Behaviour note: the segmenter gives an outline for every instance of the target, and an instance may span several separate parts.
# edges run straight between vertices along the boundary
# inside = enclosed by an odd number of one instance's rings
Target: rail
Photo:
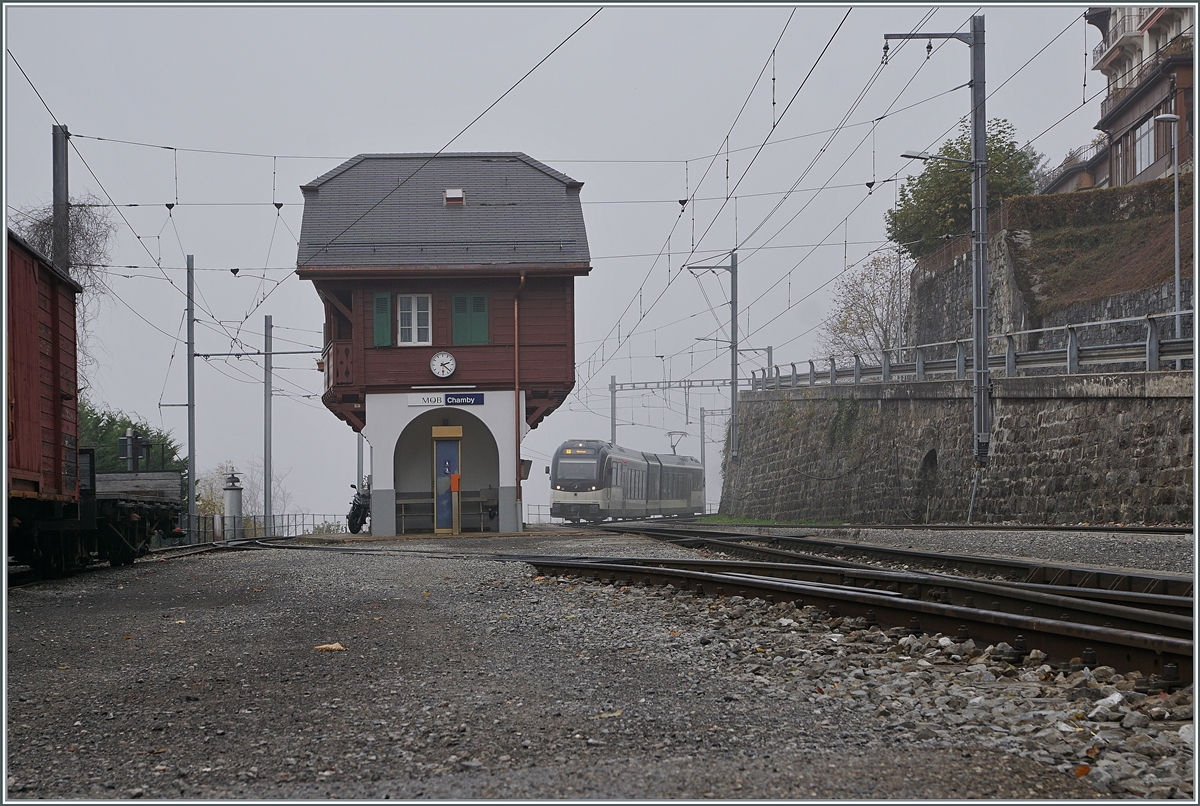
[[[1004,352],[988,355],[988,367],[1008,377],[1016,377],[1019,371],[1027,369],[1065,368],[1067,374],[1077,374],[1082,366],[1104,364],[1134,364],[1144,366],[1147,371],[1158,371],[1163,361],[1193,359],[1194,337],[1162,338],[1175,316],[1191,324],[1194,311],[1188,310],[1043,328],[1011,332],[990,337],[1004,345]],[[833,356],[751,371],[751,390],[761,390],[869,382],[926,381],[932,376],[951,376],[961,380],[974,369],[969,340],[963,339],[885,350],[879,363],[864,364],[861,356]],[[1132,327],[1138,325],[1145,326],[1145,341],[1081,344],[1082,334],[1088,329],[1106,329],[1111,333],[1118,326]],[[1061,333],[1064,346],[1041,349],[1018,349],[1020,343],[1039,343]],[[797,369],[797,363],[809,365],[807,371]],[[818,369],[818,360],[829,366]],[[790,366],[790,372],[780,371],[783,366]],[[912,358],[903,361],[906,353]]]

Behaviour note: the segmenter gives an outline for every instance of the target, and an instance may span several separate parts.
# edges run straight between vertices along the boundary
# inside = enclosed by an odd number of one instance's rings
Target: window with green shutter
[[[484,293],[471,293],[467,294],[455,294],[452,298],[452,340],[455,345],[489,344],[488,295]]]
[[[373,299],[374,347],[390,347],[392,342],[391,311],[391,293],[375,293]]]

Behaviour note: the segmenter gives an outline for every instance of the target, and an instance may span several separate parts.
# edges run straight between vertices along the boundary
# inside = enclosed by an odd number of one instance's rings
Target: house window
[[[1154,122],[1152,116],[1137,127],[1134,138],[1134,149],[1135,161],[1134,176],[1138,175],[1151,166],[1154,160]]]
[[[398,345],[428,345],[432,344],[431,333],[431,295],[400,295],[397,300]]]
[[[488,294],[482,293],[453,294],[452,303],[452,340],[454,345],[479,344],[489,344]]]

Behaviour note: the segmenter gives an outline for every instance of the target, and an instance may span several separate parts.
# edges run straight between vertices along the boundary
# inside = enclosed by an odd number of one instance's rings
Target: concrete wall
[[[793,390],[749,392],[739,397],[739,461],[733,466],[725,459],[721,512],[737,517],[820,522],[885,523],[966,521],[973,491],[971,381],[947,381],[806,387]],[[1190,371],[998,378],[993,381],[993,427],[990,463],[981,475],[974,510],[974,521],[1030,523],[1191,523],[1193,516],[1193,377]]]

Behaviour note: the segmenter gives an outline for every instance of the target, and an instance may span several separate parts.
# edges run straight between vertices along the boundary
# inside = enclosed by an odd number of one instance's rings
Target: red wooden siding
[[[366,393],[390,393],[443,383],[475,385],[479,390],[510,390],[514,387],[513,302],[519,283],[518,278],[458,277],[451,279],[373,279],[356,282],[314,280],[315,287],[326,298],[327,331],[339,335],[326,348],[326,405],[341,416],[348,412],[345,403],[361,404]],[[530,416],[538,420],[559,404],[573,387],[575,377],[573,276],[539,276],[528,278],[520,294],[520,387],[540,399],[536,407],[530,402]],[[453,344],[451,304],[455,293],[487,293],[489,344]],[[431,345],[403,346],[397,344],[395,295],[428,293],[431,297]],[[376,293],[391,293],[391,347],[374,347],[373,299]],[[430,356],[443,349],[454,353],[458,367],[450,380],[440,381],[429,371]],[[344,318],[332,301],[336,297],[352,315],[339,327],[334,323]]]
[[[24,248],[10,239],[7,247],[9,424],[8,461],[10,494],[72,500],[77,496],[77,371],[75,321],[76,289]]]

